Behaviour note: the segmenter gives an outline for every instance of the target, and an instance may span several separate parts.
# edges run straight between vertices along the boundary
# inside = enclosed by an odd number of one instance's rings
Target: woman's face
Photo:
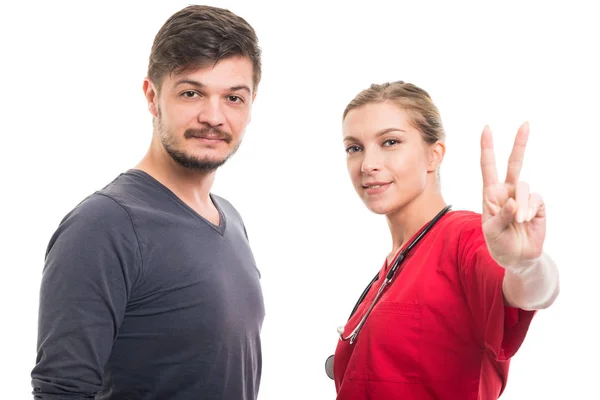
[[[405,110],[390,102],[383,102],[364,105],[349,112],[343,122],[343,140],[347,155],[347,167],[355,189],[367,207],[375,213],[387,215],[398,211],[422,194],[428,186],[428,182],[435,184],[435,173],[443,152],[443,145],[437,144],[430,145],[423,140],[422,133],[414,127],[408,114]]]

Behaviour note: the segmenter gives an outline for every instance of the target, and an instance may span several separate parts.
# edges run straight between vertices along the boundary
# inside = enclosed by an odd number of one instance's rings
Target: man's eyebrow
[[[252,93],[251,89],[246,85],[236,85],[238,86],[234,86],[230,87],[230,90],[233,91],[237,91],[244,90],[248,92],[250,94]]]
[[[184,85],[185,84],[193,86],[200,88],[202,88],[206,87],[206,85],[200,82],[193,80],[184,78],[177,81],[174,86]]]
[[[190,85],[199,88],[206,88],[205,84],[201,82],[185,78],[178,80],[175,84],[175,86],[186,85]],[[244,90],[251,94],[252,92],[249,86],[245,85],[241,84],[243,85],[236,85],[229,88],[230,91],[239,91]]]

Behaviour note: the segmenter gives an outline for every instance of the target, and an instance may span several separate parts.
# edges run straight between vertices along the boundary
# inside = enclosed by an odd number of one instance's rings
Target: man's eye
[[[230,95],[229,97],[228,95],[228,100],[234,103],[239,103],[243,102],[243,99],[241,97],[234,95]]]
[[[187,98],[191,98],[199,96],[199,94],[197,92],[193,91],[186,91],[182,93],[182,96]]]

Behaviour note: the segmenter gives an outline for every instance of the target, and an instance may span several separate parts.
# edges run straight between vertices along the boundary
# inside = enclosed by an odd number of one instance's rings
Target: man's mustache
[[[225,141],[226,143],[230,143],[233,139],[229,133],[225,132],[218,128],[212,127],[208,127],[201,129],[187,129],[184,134],[185,139],[195,138],[199,138],[216,139]]]

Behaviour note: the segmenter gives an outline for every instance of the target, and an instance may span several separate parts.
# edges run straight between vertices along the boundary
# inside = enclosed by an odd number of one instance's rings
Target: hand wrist
[[[523,275],[528,273],[534,270],[539,268],[543,268],[546,263],[546,258],[550,259],[543,252],[539,257],[527,260],[522,260],[516,263],[508,264],[500,264],[504,269],[508,270],[517,275]]]
[[[506,299],[512,306],[528,310],[542,309],[551,305],[556,298],[559,292],[559,277],[558,270],[554,262],[545,252],[541,257],[508,268],[506,274],[503,284],[503,291]]]

